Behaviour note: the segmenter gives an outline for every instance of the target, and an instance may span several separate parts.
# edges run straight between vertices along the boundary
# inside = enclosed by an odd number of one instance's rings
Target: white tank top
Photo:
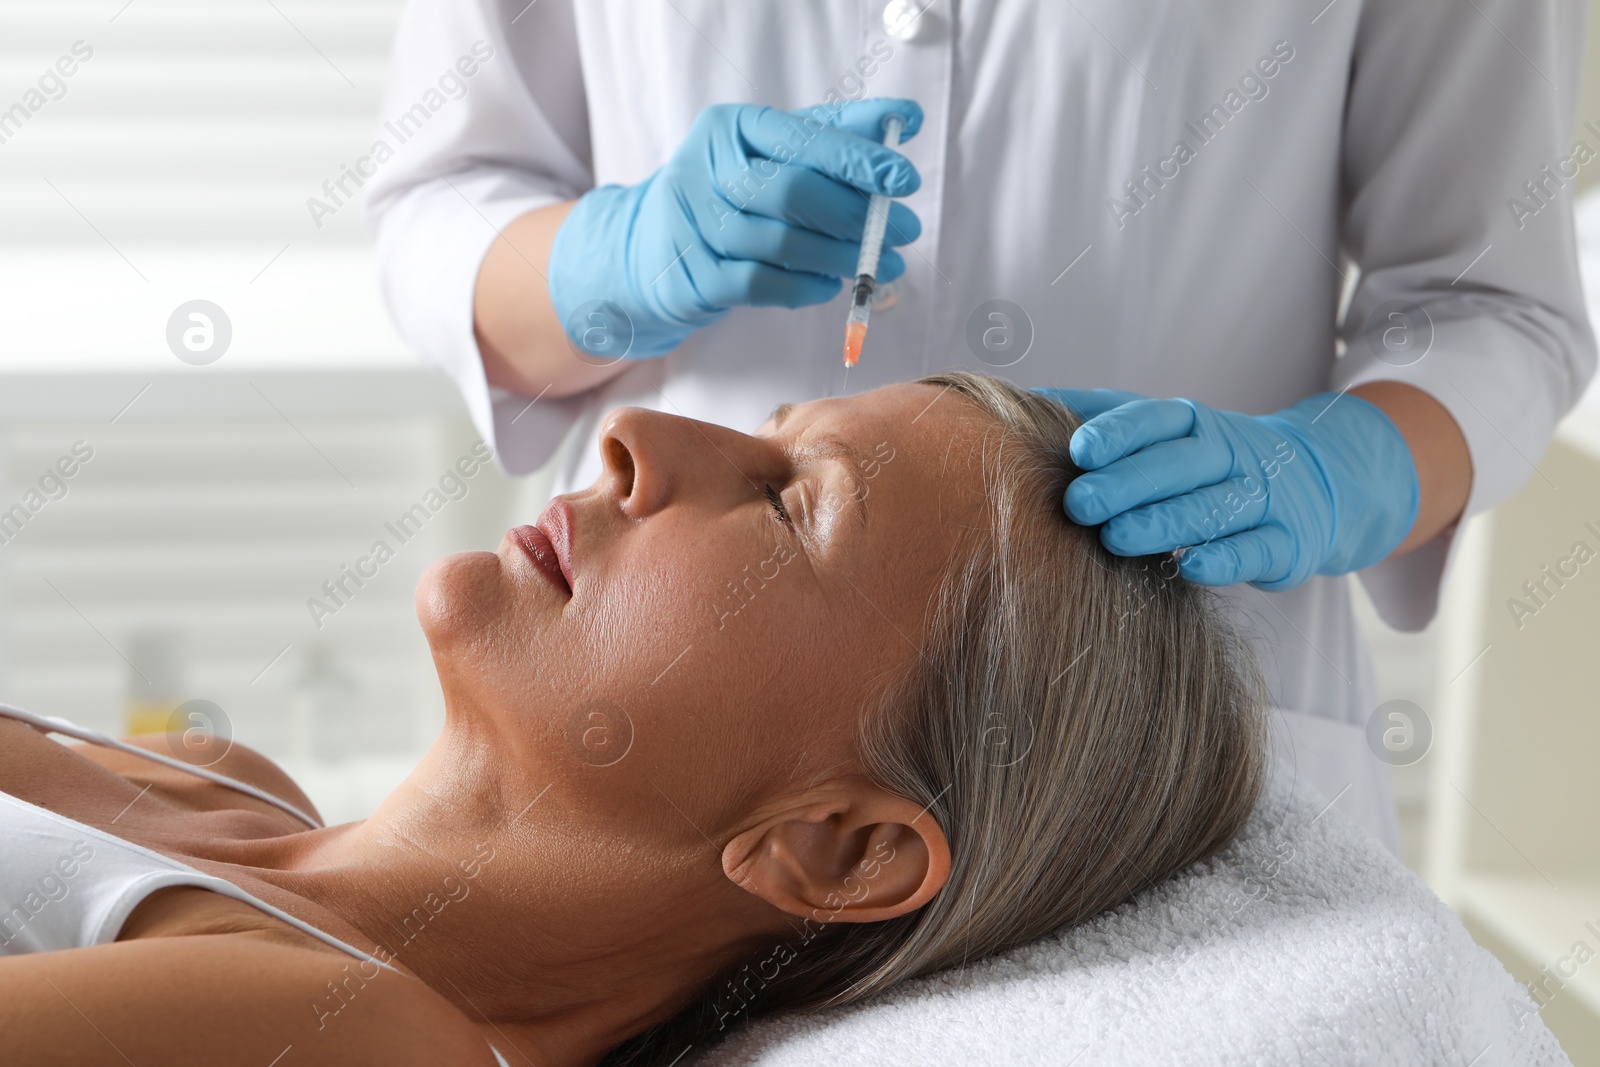
[[[400,974],[396,968],[264,901],[223,879],[0,790],[0,840],[5,848],[0,873],[0,957],[100,945],[115,941],[129,915],[152,893],[174,886],[195,886],[246,903],[355,958]],[[41,717],[1,703],[0,716],[21,720],[42,729],[110,747],[190,772],[266,801],[314,828],[322,825],[300,809],[249,784],[132,746],[56,717]],[[508,1063],[491,1042],[490,1047],[501,1067]]]

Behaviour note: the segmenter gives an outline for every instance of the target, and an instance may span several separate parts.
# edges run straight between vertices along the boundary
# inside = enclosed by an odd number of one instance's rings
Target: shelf
[[[394,332],[381,301],[372,251],[366,244],[319,243],[309,226],[249,245],[149,245],[15,246],[0,251],[0,287],[7,295],[8,310],[0,371],[7,373],[119,372],[131,375],[200,376],[220,372],[252,372],[415,369],[417,361]],[[221,306],[231,321],[232,343],[215,365],[197,368],[181,362],[167,346],[167,320],[175,308],[191,299],[207,299]]]

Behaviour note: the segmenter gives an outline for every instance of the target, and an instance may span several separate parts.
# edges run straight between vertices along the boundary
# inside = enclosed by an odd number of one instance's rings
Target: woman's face
[[[509,532],[496,551],[447,556],[425,574],[416,598],[452,719],[552,789],[552,800],[625,836],[629,826],[694,837],[731,829],[788,785],[853,773],[854,739],[864,711],[918,662],[929,604],[965,530],[987,525],[979,463],[982,434],[993,424],[967,400],[933,386],[907,384],[781,410],[754,435],[633,407],[612,412],[600,431],[604,471],[593,487],[555,500],[538,525]],[[570,574],[570,584],[536,561],[554,556]]]

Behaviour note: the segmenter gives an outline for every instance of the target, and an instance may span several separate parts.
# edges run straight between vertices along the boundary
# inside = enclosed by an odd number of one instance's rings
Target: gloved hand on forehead
[[[1349,394],[1321,393],[1267,416],[1220,411],[1186,399],[1152,399],[1120,390],[1040,389],[1086,420],[1069,443],[1071,460],[1084,471],[1066,489],[1064,506],[1069,517],[1082,525],[1101,525],[1101,541],[1108,550],[1123,557],[1182,551],[1177,568],[1183,577],[1206,586],[1250,583],[1269,592],[1291,588],[1316,575],[1337,575],[1361,569],[1386,558],[1411,530],[1419,504],[1419,481],[1409,447],[1391,420],[1370,402]]]
[[[918,189],[920,177],[906,158],[883,145],[883,119],[893,113],[904,119],[903,140],[916,135],[923,118],[919,105],[906,99],[868,99],[787,112],[755,105],[719,104],[701,111],[673,157],[646,180],[634,186],[605,185],[580,197],[558,231],[550,255],[548,281],[552,302],[574,344],[600,355],[646,358],[665,354],[736,305],[798,307],[826,302],[839,291],[841,278],[854,276],[870,195],[906,196]],[[886,282],[904,273],[904,260],[891,248],[917,239],[921,222],[905,204],[892,203],[878,279]]]

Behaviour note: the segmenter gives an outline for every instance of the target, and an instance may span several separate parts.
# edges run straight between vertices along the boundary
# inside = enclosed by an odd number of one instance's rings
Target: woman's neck
[[[561,796],[521,773],[519,763],[446,731],[413,773],[363,822],[283,838],[277,855],[263,856],[260,877],[306,898],[362,934],[353,944],[412,973],[453,1003],[497,1046],[514,1045],[536,1063],[590,1063],[631,1034],[676,1011],[710,976],[772,940],[766,906],[722,877],[710,845],[663,848],[658,841],[618,840],[563,817]]]

